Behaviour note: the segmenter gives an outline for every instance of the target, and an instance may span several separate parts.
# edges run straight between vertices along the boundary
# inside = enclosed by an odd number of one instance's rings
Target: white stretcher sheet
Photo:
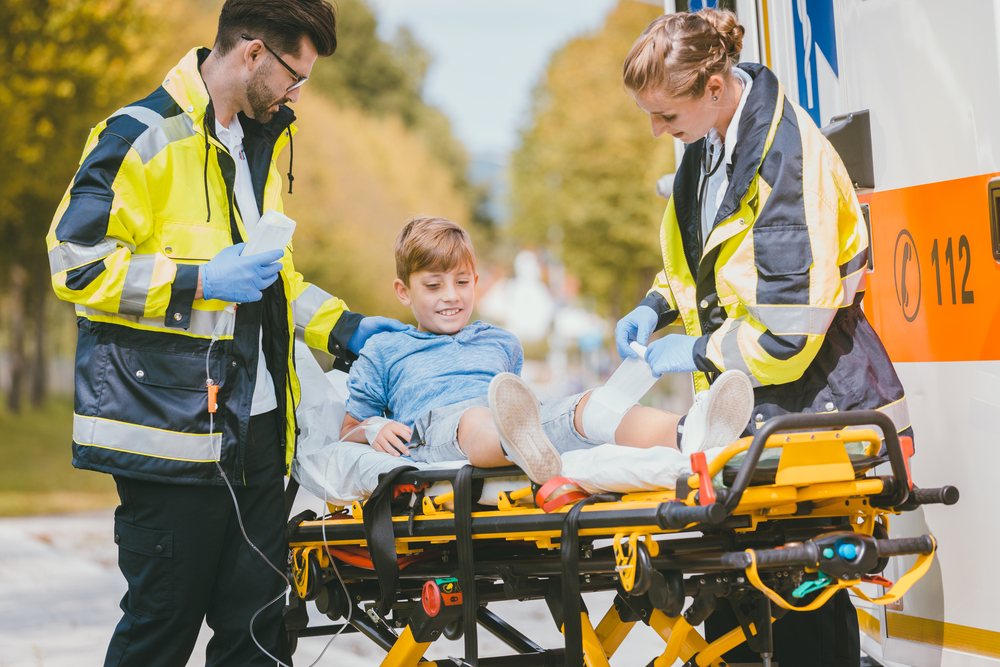
[[[345,506],[368,497],[378,484],[379,475],[402,465],[412,465],[420,469],[462,467],[467,461],[431,464],[408,461],[374,450],[367,444],[338,442],[345,411],[344,400],[330,379],[324,374],[305,344],[296,341],[296,367],[302,388],[302,399],[297,410],[300,433],[296,457],[292,465],[291,475],[309,492],[336,505]],[[644,450],[609,444],[563,454],[563,476],[573,479],[590,493],[602,491],[627,492],[672,488],[677,477],[690,469],[689,458],[672,448],[658,447]],[[526,477],[487,479],[480,502],[495,504],[498,491],[520,488],[526,484]],[[705,452],[709,461],[720,452],[720,448]]]

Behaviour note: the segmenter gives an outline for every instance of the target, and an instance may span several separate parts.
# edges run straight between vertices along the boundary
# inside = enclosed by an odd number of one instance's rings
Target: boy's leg
[[[731,370],[722,373],[709,390],[698,393],[685,421],[682,442],[676,441],[680,416],[639,405],[632,406],[622,416],[612,435],[615,444],[641,448],[656,446],[670,446],[689,454],[711,448],[725,446],[739,438],[749,422],[754,404],[754,392],[749,378],[740,371]],[[588,435],[584,425],[586,408],[593,392],[588,392],[577,406],[573,421],[577,433],[593,439],[611,438],[611,433]],[[601,413],[603,418],[616,417],[604,409]]]
[[[636,404],[626,412],[615,432],[615,443],[638,448],[647,448],[655,446],[665,446],[677,448],[677,425],[681,416],[664,411]],[[587,392],[577,405],[573,422],[576,431],[584,437],[588,437],[583,426],[583,415],[592,392]]]
[[[489,409],[485,407],[469,407],[462,415],[460,419],[457,433],[459,445],[472,465],[486,468],[507,466],[511,464],[504,454],[501,444],[499,434],[496,429]]]

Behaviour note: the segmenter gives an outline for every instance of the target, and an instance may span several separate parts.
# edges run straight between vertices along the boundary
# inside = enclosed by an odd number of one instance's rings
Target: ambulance
[[[1000,565],[993,560],[1000,546],[1000,466],[1000,76],[1000,3],[989,0],[691,0],[665,1],[666,13],[712,7],[735,10],[746,31],[741,61],[763,63],[775,72],[789,97],[809,113],[839,151],[853,179],[870,231],[871,250],[864,309],[887,349],[905,389],[915,438],[914,476],[925,486],[955,485],[962,494],[957,506],[929,505],[893,518],[888,529],[892,537],[932,533],[941,545],[931,571],[895,605],[879,607],[857,600],[863,652],[886,667],[966,667],[1000,664]],[[894,558],[883,575],[893,581],[909,568],[914,559]]]

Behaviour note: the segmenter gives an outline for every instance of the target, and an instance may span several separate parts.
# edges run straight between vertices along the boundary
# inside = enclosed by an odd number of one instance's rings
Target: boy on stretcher
[[[591,391],[541,405],[520,375],[523,359],[522,347],[514,334],[479,321],[469,324],[478,276],[470,237],[459,225],[441,218],[417,218],[408,220],[395,241],[396,278],[392,286],[401,303],[410,307],[419,326],[403,331],[378,334],[369,339],[350,372],[342,437],[396,456],[405,455],[423,463],[467,459],[479,468],[517,464],[534,483],[543,484],[562,471],[561,453],[611,443],[639,448],[662,446],[680,449],[687,454],[728,444],[739,437],[750,418],[754,398],[748,377],[737,371],[724,372],[707,392],[700,392],[685,421],[680,443],[677,435],[680,416],[636,404],[623,412],[609,411],[596,401],[588,415]]]

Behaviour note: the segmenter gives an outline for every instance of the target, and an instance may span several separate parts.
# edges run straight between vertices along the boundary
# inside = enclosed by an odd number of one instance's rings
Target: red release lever
[[[692,472],[698,475],[699,479],[699,493],[700,505],[704,506],[715,503],[716,497],[712,483],[707,462],[706,457],[704,452],[698,452],[690,455]]]
[[[899,436],[900,447],[904,458],[910,490],[912,490],[913,484],[912,474],[910,468],[910,459],[914,454],[914,450],[912,438],[908,436]]]

